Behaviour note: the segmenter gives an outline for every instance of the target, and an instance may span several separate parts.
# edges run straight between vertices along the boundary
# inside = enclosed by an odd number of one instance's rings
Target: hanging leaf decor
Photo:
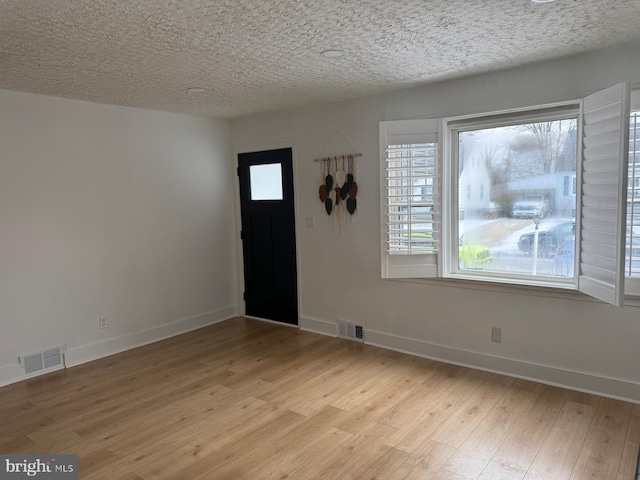
[[[355,199],[358,189],[357,183],[354,181],[349,191],[349,196],[351,199]]]
[[[346,207],[348,211],[352,216],[356,210],[357,204],[357,200],[351,197],[346,200]]]
[[[331,214],[333,207],[333,203],[331,198],[327,198],[324,203],[325,205],[325,209],[327,213],[327,215],[331,215]]]
[[[345,158],[343,155],[341,169],[336,171],[335,180],[338,186],[340,186],[340,199],[345,200],[348,194],[348,190],[346,187],[347,184],[346,181],[347,172],[345,170]],[[336,168],[338,168],[337,165],[337,160],[336,163]],[[338,198],[335,199],[338,201]]]
[[[349,194],[349,189],[347,183],[345,182],[341,188],[341,199],[344,200],[346,199]]]
[[[352,173],[348,173],[346,177],[346,189],[348,193],[351,189],[354,179],[354,177]]]
[[[353,174],[354,170],[353,159],[349,159],[349,172],[346,178],[346,182],[349,189],[349,197],[346,201],[346,207],[348,212],[352,215],[355,213],[357,206],[357,202],[356,198],[358,187]]]
[[[327,188],[325,184],[322,184],[319,188],[319,197],[320,201],[324,203],[328,197],[329,196]]]
[[[354,214],[357,208],[357,202],[356,198],[358,190],[358,186],[355,180],[355,158],[362,156],[360,153],[341,155],[330,157],[317,158],[315,162],[321,162],[320,181],[321,184],[318,189],[318,198],[322,202],[324,210],[334,224],[340,228],[350,216]],[[351,215],[344,215],[345,210]]]
[[[325,184],[328,191],[331,191],[333,187],[333,176],[330,174],[328,174],[325,179]]]

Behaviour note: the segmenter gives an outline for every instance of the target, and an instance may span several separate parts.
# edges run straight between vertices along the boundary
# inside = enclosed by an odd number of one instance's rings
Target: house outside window
[[[569,277],[573,281],[573,256],[556,256],[556,251],[561,247],[573,253],[575,238],[574,233],[576,202],[576,195],[564,195],[569,186],[568,181],[576,176],[577,120],[575,108],[569,107],[566,111],[554,112],[552,118],[531,122],[506,116],[497,123],[495,117],[485,120],[476,118],[448,123],[451,146],[451,168],[457,171],[458,185],[477,185],[480,193],[477,198],[453,201],[451,210],[452,224],[457,230],[460,246],[457,262],[452,268],[452,273],[491,278],[511,278],[525,281],[529,277],[547,277],[550,282],[562,282]]]

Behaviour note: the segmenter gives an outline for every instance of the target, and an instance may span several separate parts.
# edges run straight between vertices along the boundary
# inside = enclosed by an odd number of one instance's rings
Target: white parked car
[[[530,196],[525,196],[523,200],[518,201],[513,204],[512,212],[513,218],[533,218],[537,217],[542,218],[549,213],[549,207],[548,203],[544,197],[540,195],[532,195]]]

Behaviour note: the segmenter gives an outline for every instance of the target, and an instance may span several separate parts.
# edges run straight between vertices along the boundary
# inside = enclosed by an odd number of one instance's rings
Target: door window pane
[[[272,163],[274,164],[250,165],[250,184],[251,200],[283,200],[282,175],[281,163]]]

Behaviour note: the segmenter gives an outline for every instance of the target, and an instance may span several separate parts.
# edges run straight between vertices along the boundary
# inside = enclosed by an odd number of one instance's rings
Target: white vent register
[[[364,342],[364,326],[341,320],[338,320],[338,337],[345,338],[361,342]]]
[[[42,373],[56,369],[64,365],[64,355],[65,347],[63,346],[52,347],[52,348],[29,354],[21,355],[19,358],[19,362],[23,370],[25,375],[30,375],[36,373]]]

